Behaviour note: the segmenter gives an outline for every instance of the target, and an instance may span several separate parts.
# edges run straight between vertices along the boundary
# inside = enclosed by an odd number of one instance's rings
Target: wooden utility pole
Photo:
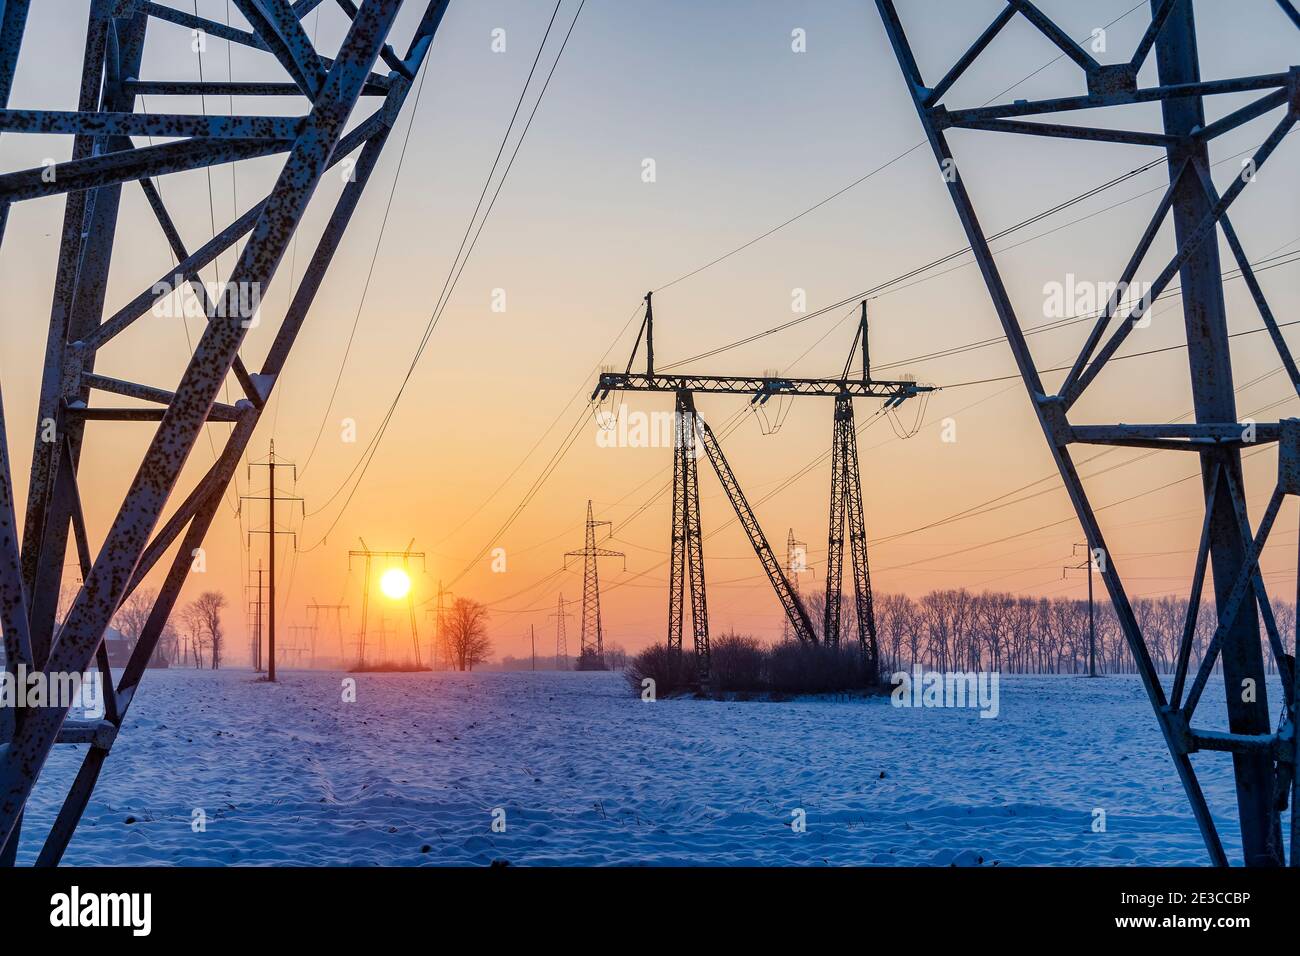
[[[263,500],[268,502],[268,526],[262,530],[250,530],[249,534],[265,533],[268,537],[269,558],[267,571],[268,585],[268,638],[267,679],[273,683],[276,679],[276,534],[288,534],[294,537],[296,546],[296,533],[286,530],[281,531],[276,528],[276,500],[302,503],[303,499],[296,495],[277,495],[275,482],[277,466],[292,468],[295,484],[297,478],[296,465],[275,455],[273,439],[270,444],[268,457],[260,461],[249,463],[248,470],[250,483],[252,467],[266,467],[268,472],[268,494],[259,496],[249,495],[241,496],[241,500]]]
[[[1073,548],[1073,554],[1077,556],[1078,548],[1084,548],[1087,555],[1085,562],[1079,565],[1063,567],[1063,578],[1067,570],[1088,569],[1088,602],[1089,624],[1089,654],[1088,677],[1097,677],[1095,651],[1095,620],[1093,572],[1095,568],[1094,556],[1087,544],[1075,544]]]
[[[251,651],[251,663],[256,672],[262,672],[262,646],[263,626],[262,609],[264,605],[263,592],[263,577],[265,572],[259,559],[257,569],[250,569],[249,573],[257,575],[257,583],[247,585],[247,590],[256,590],[256,597],[252,603],[253,619],[253,645]]]

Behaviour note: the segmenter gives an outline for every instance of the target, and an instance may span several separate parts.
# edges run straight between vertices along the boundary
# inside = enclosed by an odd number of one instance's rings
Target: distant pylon
[[[557,602],[557,613],[548,616],[556,619],[556,670],[568,670],[567,638],[565,618],[573,616],[564,611],[565,602],[561,592]]]
[[[610,526],[611,522],[593,520],[592,501],[588,500],[587,510],[585,544],[583,550],[567,552],[565,556],[566,564],[569,557],[582,556],[584,563],[584,580],[581,622],[581,640],[578,670],[606,670],[603,654],[603,630],[600,607],[598,561],[599,557],[618,557],[623,559],[626,568],[626,557],[624,553],[596,547],[596,529],[601,526]]]
[[[806,543],[796,540],[792,526],[788,531],[785,573],[793,592],[798,594],[799,590],[798,574],[807,570],[806,557]],[[782,641],[790,640],[792,633],[788,618],[783,618]]]

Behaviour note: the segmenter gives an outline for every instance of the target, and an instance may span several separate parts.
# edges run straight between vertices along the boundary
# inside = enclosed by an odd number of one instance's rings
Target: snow
[[[1000,716],[981,720],[976,709],[899,709],[887,699],[724,702],[683,699],[643,703],[615,673],[358,674],[356,703],[342,702],[343,673],[289,672],[278,686],[257,682],[249,671],[149,671],[65,860],[68,864],[305,864],[309,865],[568,864],[1202,865],[1205,851],[1140,685],[1133,677],[1002,677]],[[1239,856],[1229,757],[1211,753],[1193,758],[1230,853]],[[30,803],[19,860],[31,862],[62,794],[45,782]],[[46,770],[47,780],[70,781],[81,747],[59,747]],[[1196,725],[1221,727],[1222,688],[1210,685]],[[1094,807],[1106,811],[1106,832],[1093,832]],[[496,808],[505,810],[505,833],[491,828]],[[806,812],[806,833],[790,827],[798,809]],[[196,809],[207,815],[203,833],[191,828]]]

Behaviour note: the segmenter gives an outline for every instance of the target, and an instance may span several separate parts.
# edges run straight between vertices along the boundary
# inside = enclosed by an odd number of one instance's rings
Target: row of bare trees
[[[914,664],[941,670],[994,670],[1010,673],[1087,673],[1089,653],[1089,609],[1087,600],[1035,598],[999,592],[975,592],[949,589],[933,591],[917,599],[901,594],[877,595],[874,605],[881,659],[889,670],[910,669]],[[1163,673],[1173,672],[1187,619],[1188,600],[1168,596],[1133,600],[1133,609],[1155,666]],[[1102,597],[1094,606],[1096,669],[1103,673],[1131,673],[1136,669],[1111,604]],[[1198,608],[1191,644],[1191,666],[1197,666],[1217,624],[1213,601]],[[1272,607],[1280,637],[1289,654],[1295,651],[1296,605],[1277,602]],[[856,634],[851,600],[845,602],[842,639]],[[825,596],[813,592],[807,599],[814,621],[820,622]],[[1277,666],[1267,646],[1264,651],[1270,674]],[[1261,619],[1261,639],[1267,643],[1266,629]]]
[[[205,591],[173,614],[161,633],[155,657],[168,665],[219,668],[223,659],[225,633],[221,616],[227,605],[227,598],[218,591]],[[152,589],[140,589],[133,593],[118,610],[112,623],[126,641],[129,649],[133,650],[143,632],[157,595]]]

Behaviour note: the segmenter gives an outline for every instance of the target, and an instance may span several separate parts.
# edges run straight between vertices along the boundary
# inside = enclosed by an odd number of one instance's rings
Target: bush
[[[723,634],[711,643],[710,667],[712,688],[717,691],[728,692],[762,691],[767,689],[765,676],[767,651],[755,637],[731,633]]]
[[[430,666],[407,661],[382,660],[384,661],[368,661],[363,664],[359,663],[355,664],[349,669],[348,673],[386,673],[425,672],[433,670]]]
[[[663,644],[656,644],[633,657],[624,672],[625,678],[633,691],[639,695],[643,690],[643,680],[648,678],[654,681],[654,693],[657,698],[688,691],[696,682],[694,653],[686,654],[680,650]]]
[[[826,693],[869,689],[880,684],[880,675],[869,671],[864,665],[861,652],[856,642],[847,642],[836,648],[790,641],[775,645],[768,654],[768,675],[769,689],[776,693],[790,694],[809,693]]]
[[[881,674],[867,667],[856,642],[849,642],[837,648],[787,641],[768,648],[751,636],[728,633],[718,637],[711,644],[710,691],[714,693],[733,693],[746,696],[755,692],[784,697],[801,694],[822,694],[869,690],[882,686]],[[654,679],[656,696],[665,697],[699,688],[694,655],[657,644],[636,655],[625,671],[625,677],[634,692],[640,695],[644,678]]]

